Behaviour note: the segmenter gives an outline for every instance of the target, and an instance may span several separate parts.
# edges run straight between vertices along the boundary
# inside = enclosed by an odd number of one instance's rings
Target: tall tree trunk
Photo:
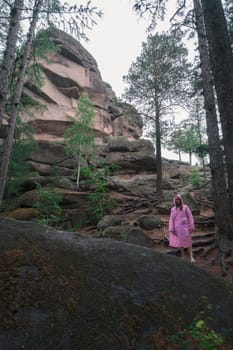
[[[76,184],[77,189],[79,189],[80,185],[80,180],[81,164],[81,158],[80,160],[81,156],[80,157],[81,151],[81,145],[80,148],[80,154],[79,154],[77,158],[77,165],[78,163],[77,169]]]
[[[200,0],[193,0],[195,13],[198,36],[200,58],[203,84],[204,100],[206,114],[207,130],[209,149],[210,163],[212,186],[212,191],[215,213],[215,221],[217,229],[216,232],[216,242],[218,245],[221,255],[221,265],[223,273],[226,273],[225,255],[228,253],[228,241],[233,239],[233,229],[232,216],[230,215],[230,211],[224,168],[219,135],[218,124],[215,102],[214,92],[212,82],[212,76],[207,42],[205,32],[205,26],[204,26],[202,10]]]
[[[179,157],[179,161],[182,161],[181,156],[181,152],[179,151],[178,153]]]
[[[24,2],[23,0],[15,0],[14,4],[11,9],[10,16],[10,20],[9,29],[7,37],[6,48],[4,52],[4,55],[0,70],[0,127],[1,129],[3,115],[5,110],[5,106],[7,97],[7,94],[12,76],[13,69],[15,61],[16,46],[17,42],[20,22],[21,13],[23,8]]]
[[[156,96],[155,99],[155,116],[156,136],[156,171],[157,175],[156,182],[156,190],[157,194],[161,195],[163,191],[162,188],[162,165],[161,146],[161,139],[160,120],[160,113],[159,109],[158,100]]]
[[[17,81],[13,98],[13,105],[8,125],[7,136],[4,143],[1,163],[0,174],[0,208],[1,208],[7,177],[9,164],[11,155],[12,147],[14,140],[14,133],[16,124],[16,120],[18,112],[18,109],[23,87],[27,68],[31,53],[32,49],[32,44],[39,15],[43,0],[36,0],[34,6],[32,19],[28,33],[27,40],[25,46],[21,64]]]
[[[206,183],[206,177],[207,179],[206,171],[205,158],[203,157],[202,156],[201,161],[203,169],[203,179],[205,185]]]
[[[232,138],[233,132],[233,60],[230,41],[228,34],[227,25],[222,5],[221,0],[201,0],[203,11],[206,33],[209,48],[209,52],[212,70],[214,78],[222,129],[223,134],[224,150],[226,162],[227,175],[229,194],[230,215],[233,217],[233,136]]]
[[[190,150],[189,155],[189,164],[191,167],[192,163],[192,152]]]

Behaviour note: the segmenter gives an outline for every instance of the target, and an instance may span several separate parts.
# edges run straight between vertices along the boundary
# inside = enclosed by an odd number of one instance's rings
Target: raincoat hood
[[[178,194],[174,196],[173,201],[174,206],[176,206],[175,200],[177,199],[175,198],[179,198],[181,200],[181,204],[183,207],[184,203],[182,197],[180,194]]]

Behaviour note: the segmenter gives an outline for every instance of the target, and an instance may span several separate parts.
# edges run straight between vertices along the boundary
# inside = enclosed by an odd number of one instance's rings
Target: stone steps
[[[192,237],[193,243],[193,250],[194,254],[200,254],[204,253],[205,249],[207,249],[213,245],[215,240],[214,235],[214,231],[199,231],[194,233]],[[167,237],[162,238],[158,239],[153,239],[154,245],[154,249],[161,252],[165,254],[175,255],[179,255],[180,252],[179,249],[169,248],[169,242]]]

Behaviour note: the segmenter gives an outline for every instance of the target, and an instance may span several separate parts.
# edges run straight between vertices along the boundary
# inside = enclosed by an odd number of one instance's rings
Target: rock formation
[[[35,138],[39,141],[62,141],[64,132],[71,125],[76,112],[78,100],[82,92],[86,92],[95,105],[94,127],[96,138],[96,143],[103,143],[108,137],[115,136],[122,136],[130,140],[138,139],[142,133],[142,121],[136,110],[130,106],[117,104],[115,94],[109,85],[102,80],[96,61],[82,45],[69,35],[59,30],[51,30],[52,39],[59,46],[59,52],[51,52],[48,56],[49,63],[44,61],[40,61],[44,74],[44,83],[40,92],[31,81],[27,81],[25,92],[27,94],[41,103],[45,108],[40,112],[33,111],[33,116],[28,117],[24,115],[24,121],[33,125],[35,129]]]
[[[133,107],[127,104],[117,101],[115,94],[109,85],[102,80],[96,61],[82,45],[66,33],[54,29],[51,33],[54,42],[59,46],[59,52],[52,52],[48,55],[49,63],[44,61],[40,62],[44,75],[44,83],[40,91],[31,80],[26,83],[25,93],[46,107],[39,111],[31,108],[24,114],[23,121],[33,126],[35,132],[34,136],[37,141],[38,147],[31,155],[29,162],[31,166],[40,176],[47,177],[54,173],[54,167],[59,176],[73,177],[74,169],[74,161],[64,152],[63,136],[66,129],[72,125],[77,108],[78,100],[82,92],[86,92],[94,104],[95,112],[93,127],[95,134],[96,156],[100,159],[104,159],[110,164],[114,164],[121,169],[116,174],[127,174],[131,175],[142,173],[153,174],[156,170],[156,160],[154,147],[150,141],[141,139],[143,126],[141,117]]]

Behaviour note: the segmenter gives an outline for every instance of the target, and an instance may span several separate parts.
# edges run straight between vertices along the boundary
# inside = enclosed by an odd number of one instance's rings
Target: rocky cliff
[[[77,41],[69,35],[64,32],[57,30],[52,30],[51,35],[53,40],[59,48],[59,52],[52,52],[48,54],[48,61],[40,61],[44,75],[44,83],[40,92],[32,81],[28,81],[24,92],[46,106],[42,111],[33,111],[33,117],[30,113],[30,118],[24,115],[24,121],[32,124],[35,129],[35,138],[39,141],[61,141],[65,130],[71,126],[77,107],[78,100],[82,92],[86,92],[95,105],[94,130],[95,128],[96,143],[101,143],[105,142],[106,138],[114,136],[122,136],[130,140],[138,139],[142,134],[142,121],[140,116],[135,109],[130,106],[122,105],[117,104],[115,94],[110,86],[102,80],[96,61],[84,47]]]
[[[33,126],[35,132],[34,136],[38,144],[37,150],[31,154],[30,163],[33,169],[43,176],[50,176],[55,166],[59,174],[63,176],[71,176],[74,171],[74,161],[64,153],[63,136],[66,129],[72,126],[73,121],[77,108],[79,98],[81,93],[86,92],[94,104],[95,110],[93,125],[95,135],[96,155],[102,159],[106,158],[109,164],[115,164],[121,168],[121,173],[154,172],[156,168],[154,147],[150,141],[141,140],[143,126],[141,117],[132,106],[118,101],[112,88],[102,80],[96,61],[82,45],[69,35],[59,30],[53,30],[51,33],[53,40],[59,48],[59,52],[50,52],[46,61],[40,61],[44,76],[44,83],[40,91],[31,80],[26,82],[25,93],[45,107],[39,110],[31,108],[24,113],[23,121]]]

